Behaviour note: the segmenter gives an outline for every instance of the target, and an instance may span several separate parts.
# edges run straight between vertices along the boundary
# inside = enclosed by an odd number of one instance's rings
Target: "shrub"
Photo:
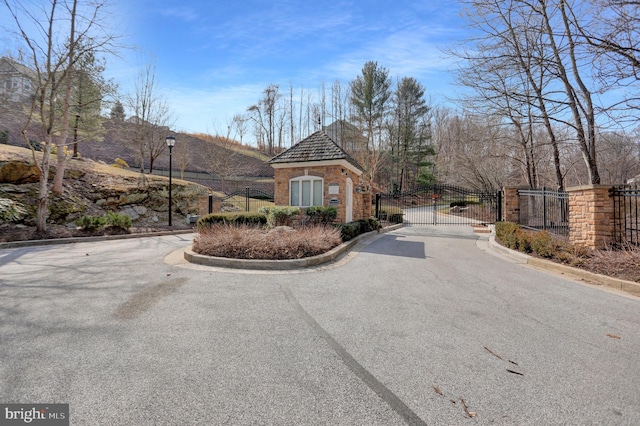
[[[106,218],[98,216],[83,215],[82,217],[78,218],[75,222],[80,228],[87,230],[93,230],[101,228],[106,225]]]
[[[403,213],[401,207],[391,206],[380,206],[379,212],[379,216],[380,220],[386,220],[392,223],[403,223]],[[375,206],[372,206],[372,215],[375,215]]]
[[[336,224],[335,226],[340,232],[341,237],[344,242],[348,241],[352,239],[361,234],[378,230],[382,227],[377,220],[373,218],[369,218],[367,219],[363,219],[353,222]]]
[[[336,219],[337,215],[337,208],[332,206],[328,206],[324,207],[320,206],[314,206],[306,209],[305,213],[309,218],[310,222],[314,224],[320,224],[327,225],[332,223]]]
[[[467,201],[462,200],[458,200],[450,203],[450,207],[457,207],[455,206],[462,207],[466,207],[468,203],[467,202]]]
[[[519,229],[514,233],[515,237],[516,245],[515,249],[525,253],[531,253],[532,251],[531,245],[532,239],[532,232],[520,229]]]
[[[511,222],[496,222],[495,227],[496,237],[505,247],[513,249],[517,249],[517,245],[516,241],[515,232],[519,229],[519,225],[515,223]]]
[[[126,214],[111,212],[110,210],[105,216],[106,226],[114,228],[120,228],[126,230],[130,228],[132,224],[132,220],[130,216]]]
[[[10,135],[8,130],[0,130],[0,144],[9,144],[9,137]]]
[[[117,228],[128,230],[132,224],[132,220],[130,215],[112,212],[108,212],[107,214],[101,217],[99,216],[94,216],[84,215],[76,220],[75,223],[83,229],[88,230],[96,230],[104,227]]]
[[[552,258],[558,251],[558,245],[554,241],[551,235],[548,231],[535,232],[537,233],[532,235],[531,246],[532,251],[538,255],[542,257],[548,258]]]
[[[197,221],[197,227],[198,229],[210,227],[217,224],[241,224],[259,226],[264,226],[267,222],[267,217],[264,213],[248,212],[228,212],[226,213],[214,213],[203,216]]]
[[[300,214],[300,210],[298,207],[288,206],[266,206],[260,208],[259,212],[266,215],[266,223],[268,227],[272,227],[286,225],[291,225],[292,219]]]

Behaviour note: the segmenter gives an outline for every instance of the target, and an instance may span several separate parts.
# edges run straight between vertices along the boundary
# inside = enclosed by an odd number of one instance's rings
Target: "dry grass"
[[[303,258],[318,255],[326,252],[342,243],[339,231],[333,227],[311,226],[294,230],[290,228],[282,227],[271,229],[263,229],[241,225],[215,225],[201,230],[194,242],[193,249],[196,253],[210,256],[243,259],[282,260]]]
[[[631,248],[611,250],[613,249],[601,250],[595,250],[591,252],[588,257],[580,266],[580,268],[596,273],[608,276],[636,282],[640,282],[640,247],[631,246]]]

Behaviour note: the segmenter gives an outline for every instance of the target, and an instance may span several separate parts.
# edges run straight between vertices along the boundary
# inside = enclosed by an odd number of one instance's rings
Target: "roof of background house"
[[[324,131],[317,131],[301,141],[300,141],[290,148],[272,158],[268,163],[273,164],[308,162],[338,160],[345,160],[359,170],[363,171],[362,167],[330,138]]]
[[[9,58],[5,57],[0,57],[0,64],[4,62],[11,68],[16,72],[31,78],[34,77],[35,73],[33,70],[22,64]]]

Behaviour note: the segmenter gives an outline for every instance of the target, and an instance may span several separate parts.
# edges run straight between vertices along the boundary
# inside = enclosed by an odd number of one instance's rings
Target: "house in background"
[[[275,205],[296,206],[302,208],[314,206],[335,206],[338,212],[337,221],[345,223],[371,217],[371,194],[364,191],[360,179],[364,169],[323,131],[317,131],[285,151],[274,157],[268,162],[275,170]]]
[[[34,93],[35,89],[34,79],[35,75],[34,71],[19,63],[3,56],[0,60],[0,97],[14,102],[21,102],[28,101]]]

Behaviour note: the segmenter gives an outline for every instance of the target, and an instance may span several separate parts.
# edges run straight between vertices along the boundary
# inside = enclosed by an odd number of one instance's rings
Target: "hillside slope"
[[[211,173],[215,176],[231,171],[233,175],[252,178],[272,178],[274,174],[273,170],[266,162],[270,158],[253,149],[236,144],[220,144],[191,135],[182,133],[176,135],[176,144],[173,150],[174,159],[173,166],[174,170],[179,170],[179,163],[181,158],[186,159],[186,170],[196,172]],[[134,170],[139,168],[139,155],[132,141],[135,126],[127,121],[105,119],[103,126],[103,133],[100,140],[88,140],[78,144],[78,151],[81,156],[98,162],[102,161],[111,165],[117,157],[125,160]],[[8,144],[24,148],[25,144],[21,135],[22,125],[26,117],[18,105],[10,109],[0,109],[0,131],[8,131]],[[163,169],[168,169],[169,157],[168,148],[155,161],[154,168]],[[32,125],[30,138],[41,139],[38,135],[41,130],[37,125]],[[220,167],[213,164],[217,159],[224,159],[227,172],[219,171]],[[145,169],[148,169],[148,159],[145,159]]]
[[[50,194],[49,200],[48,233],[37,237],[47,237],[66,236],[76,230],[75,220],[84,215],[101,216],[110,211],[128,214],[133,220],[133,230],[164,227],[167,223],[168,213],[168,178],[157,176],[144,175],[102,164],[86,159],[68,160],[63,195]],[[34,166],[31,150],[5,145],[0,145],[0,242],[15,239],[27,239],[34,231],[39,174]],[[195,183],[174,179],[172,183],[173,213],[174,226],[186,226],[184,215],[198,212],[198,196],[208,194],[210,189]]]

